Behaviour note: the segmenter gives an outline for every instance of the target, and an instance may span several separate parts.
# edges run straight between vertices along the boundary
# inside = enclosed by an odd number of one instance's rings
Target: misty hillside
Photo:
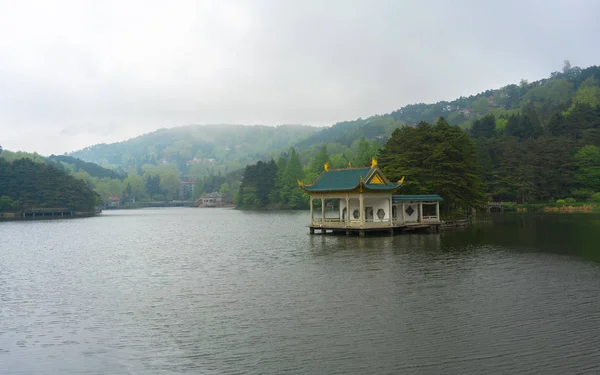
[[[294,142],[315,133],[318,129],[314,127],[298,125],[263,126],[223,125],[191,125],[167,129],[162,129],[119,143],[95,145],[72,153],[72,156],[104,166],[116,168],[120,167],[127,171],[140,168],[145,165],[174,164],[182,174],[190,174],[195,177],[210,172],[220,171],[225,172],[242,168],[246,165],[271,156],[272,152],[291,146]]]
[[[490,89],[478,94],[449,101],[441,101],[434,104],[421,103],[408,105],[388,114],[372,116],[365,119],[341,122],[320,131],[308,138],[298,142],[297,146],[301,149],[324,143],[333,143],[349,147],[359,138],[386,140],[396,128],[406,125],[415,125],[421,121],[433,123],[442,116],[451,124],[469,129],[474,121],[491,113],[500,120],[499,127],[505,126],[508,116],[521,113],[528,104],[533,104],[541,122],[547,122],[552,114],[572,105],[574,101],[589,100],[590,89],[581,85],[590,78],[600,81],[600,67],[594,66],[584,69],[573,67],[566,60],[563,72],[552,72],[549,78],[529,83],[523,80],[518,84],[511,84],[498,89]]]
[[[548,78],[529,83],[523,80],[519,83],[485,91],[478,94],[432,104],[411,104],[387,114],[341,122],[325,129],[298,125],[286,125],[278,127],[230,125],[186,126],[170,129],[163,129],[119,143],[97,145],[75,152],[70,155],[111,168],[123,168],[126,173],[136,169],[141,175],[143,166],[169,164],[178,170],[182,177],[199,177],[219,172],[226,173],[256,162],[276,157],[282,152],[287,152],[293,145],[298,151],[303,164],[308,164],[325,144],[330,155],[336,155],[335,165],[365,159],[355,156],[369,147],[360,138],[383,145],[397,127],[416,125],[420,121],[433,122],[443,116],[451,124],[469,129],[474,122],[488,115],[494,115],[496,128],[502,129],[506,126],[510,117],[527,113],[527,118],[546,127],[552,116],[571,111],[578,104],[586,103],[593,106],[599,99],[597,95],[600,79],[600,67],[594,66],[584,69],[573,67],[567,61],[562,72],[552,72]]]
[[[64,155],[52,155],[45,158],[46,162],[47,163],[57,168],[71,173],[84,172],[95,178],[122,179],[124,176],[111,169],[104,168],[95,163],[83,161],[83,160],[73,157]]]

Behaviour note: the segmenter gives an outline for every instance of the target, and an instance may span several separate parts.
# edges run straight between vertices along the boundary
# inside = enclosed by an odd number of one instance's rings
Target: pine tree
[[[405,182],[402,189],[402,193],[409,194],[428,194],[435,193],[441,195],[444,199],[443,206],[447,213],[452,210],[481,206],[485,202],[484,187],[480,179],[476,145],[472,139],[462,130],[458,127],[450,125],[441,117],[436,124],[420,123],[416,128],[408,127],[397,129],[381,151],[379,157],[379,163],[384,173],[390,178],[395,180],[405,176]]]

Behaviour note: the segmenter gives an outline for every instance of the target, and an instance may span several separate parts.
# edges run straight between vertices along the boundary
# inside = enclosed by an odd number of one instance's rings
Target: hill
[[[408,105],[390,113],[337,123],[330,127],[320,128],[297,125],[283,125],[277,127],[230,125],[185,126],[169,129],[163,129],[118,143],[96,145],[70,154],[75,157],[113,169],[121,168],[127,172],[137,168],[140,174],[142,165],[155,166],[162,164],[173,164],[183,178],[203,177],[220,171],[226,173],[259,161],[277,157],[292,146],[296,148],[303,164],[307,164],[323,145],[327,145],[330,155],[339,155],[338,162],[357,162],[356,153],[360,153],[360,138],[383,145],[395,129],[402,126],[413,126],[422,121],[433,123],[442,116],[451,124],[470,129],[474,121],[490,114],[497,118],[499,127],[505,126],[510,115],[519,114],[530,104],[535,108],[541,122],[548,122],[554,110],[561,106],[571,106],[574,102],[589,101],[593,95],[589,88],[580,89],[585,81],[594,78],[600,80],[599,68],[595,66],[584,69],[572,67],[567,61],[562,72],[552,72],[548,78],[529,83],[523,80],[518,84],[512,84],[496,89],[490,89],[475,95],[429,104],[420,103]]]
[[[2,150],[0,145],[0,158],[4,161],[10,163],[24,159],[39,164],[45,164],[70,175],[84,182],[87,187],[97,192],[100,196],[103,202],[108,202],[109,196],[121,196],[123,188],[123,181],[128,181],[128,176],[124,173],[118,173],[114,170],[101,167],[99,165],[69,156],[61,155],[58,156],[54,155],[47,157],[42,156],[36,153],[29,153],[20,151],[14,152],[7,150]]]
[[[433,123],[442,116],[452,125],[457,125],[463,128],[470,128],[474,121],[492,113],[497,119],[520,113],[528,104],[533,103],[540,116],[540,121],[544,122],[549,120],[553,108],[563,105],[571,106],[574,102],[593,101],[593,89],[585,88],[579,90],[586,80],[592,80],[591,85],[593,88],[600,79],[600,67],[594,66],[584,69],[573,67],[566,61],[562,72],[552,72],[548,78],[529,83],[523,79],[519,84],[512,84],[496,89],[490,89],[475,95],[461,97],[451,101],[442,101],[431,104],[419,103],[405,106],[388,114],[372,116],[367,118],[341,122],[320,131],[308,138],[295,143],[301,149],[324,143],[340,144],[348,147],[359,138],[387,140],[396,128],[407,125],[414,126],[422,121]],[[501,122],[498,126],[504,126],[506,122]]]
[[[551,73],[548,78],[529,83],[525,81],[453,100],[429,104],[420,103],[405,106],[391,113],[337,123],[330,127],[286,126],[273,127],[229,125],[189,126],[161,130],[119,143],[92,146],[71,155],[103,166],[137,175],[147,182],[150,175],[161,175],[161,189],[146,186],[148,196],[176,196],[176,179],[197,179],[206,188],[215,189],[220,181],[227,181],[230,190],[236,190],[240,169],[257,161],[290,157],[290,149],[294,147],[303,166],[303,178],[309,181],[319,173],[325,160],[334,168],[350,164],[357,166],[367,163],[387,142],[395,129],[403,127],[417,127],[420,122],[434,123],[443,116],[449,124],[465,128],[476,142],[483,169],[488,173],[482,176],[491,197],[498,200],[514,200],[549,199],[570,194],[582,197],[597,189],[589,184],[567,183],[568,179],[575,179],[575,156],[585,145],[600,146],[597,111],[600,106],[600,68],[596,66],[586,68],[572,67],[567,61],[562,71]],[[526,164],[533,159],[537,164],[528,169],[514,163]],[[518,160],[512,160],[510,155],[522,155]],[[122,193],[127,185],[124,181],[120,190]],[[562,171],[556,175],[549,171]],[[572,164],[563,167],[562,162]]]
[[[71,153],[71,156],[101,165],[116,168],[121,167],[127,171],[135,169],[140,170],[145,165],[173,164],[180,174],[195,178],[219,171],[224,173],[242,168],[246,165],[270,157],[272,152],[291,146],[297,140],[316,132],[318,128],[299,125],[282,125],[275,127],[266,126],[220,125],[191,125],[167,129],[163,129],[118,143],[97,145]]]
[[[84,161],[74,157],[63,155],[52,155],[44,159],[49,164],[50,164],[59,169],[75,173],[80,172],[84,172],[95,178],[121,179],[124,177],[124,173],[118,173],[115,170],[104,168],[94,163]]]

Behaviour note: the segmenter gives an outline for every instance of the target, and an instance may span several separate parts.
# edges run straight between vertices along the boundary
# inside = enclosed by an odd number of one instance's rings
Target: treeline
[[[498,201],[516,201],[522,203],[533,201],[553,201],[557,199],[570,197],[575,199],[588,200],[600,190],[600,106],[594,106],[584,103],[578,103],[568,110],[562,110],[558,106],[545,124],[538,119],[545,113],[540,113],[531,107],[521,115],[513,115],[507,118],[496,119],[492,114],[474,123],[471,133],[475,139],[478,147],[483,180],[491,199]],[[507,123],[504,127],[498,127],[498,121]]]
[[[477,161],[470,170],[477,174],[481,184],[477,183],[486,200],[524,203],[533,202],[553,202],[564,199],[588,201],[600,199],[600,69],[594,66],[586,69],[572,68],[567,62],[562,72],[556,72],[548,79],[532,83],[522,82],[519,86],[511,85],[493,92],[495,108],[483,105],[475,108],[486,115],[477,118],[467,127],[477,154],[470,157]],[[458,153],[439,158],[452,147],[451,136],[442,143],[422,122],[414,132],[408,127],[396,131],[382,152],[380,164],[397,163],[386,168],[393,176],[398,168],[407,175],[407,182],[401,191],[405,192],[433,190],[446,198],[454,194],[466,195],[458,188],[452,188],[452,192],[441,192],[442,185],[415,190],[408,175],[415,174],[417,184],[422,185],[437,179],[447,171],[460,166],[455,163]],[[402,155],[415,148],[421,148],[423,152],[412,155],[406,160]],[[477,195],[470,199],[469,204],[475,205],[481,198]],[[394,149],[395,155],[388,154],[388,149]],[[449,180],[443,186],[451,186],[453,181]],[[436,164],[441,169],[433,174]],[[465,149],[472,150],[471,146],[466,144]],[[398,148],[392,148],[399,143],[403,145]]]
[[[59,169],[72,173],[83,171],[95,178],[121,179],[124,177],[124,173],[117,173],[115,170],[104,168],[94,163],[84,161],[80,159],[64,155],[52,155],[45,158],[46,162],[54,166]]]
[[[489,201],[511,201],[520,203],[563,200],[600,200],[600,86],[593,76],[583,82],[573,99],[543,106],[538,102],[529,102],[518,112],[497,116],[489,114],[475,121],[468,131],[449,124],[442,116],[433,126],[426,122],[397,128],[381,150],[368,149],[365,162],[377,154],[383,171],[390,179],[395,180],[405,176],[405,182],[401,190],[401,194],[438,194],[444,197],[443,207],[447,215],[453,211],[481,207]],[[309,199],[297,186],[297,179],[310,183],[317,177],[326,161],[336,160],[334,167],[344,167],[347,160],[330,157],[324,145],[303,169],[294,148],[289,156],[246,167],[237,198],[238,208],[305,208]],[[586,95],[579,95],[582,90]]]
[[[0,156],[0,212],[16,212],[28,207],[43,208],[66,208],[76,211],[92,212],[100,202],[99,196],[81,181],[64,172],[44,163],[38,163],[26,158],[20,159],[10,162]]]
[[[224,198],[229,200],[233,199],[234,195],[238,188],[244,172],[244,169],[241,169],[222,175],[219,170],[216,174],[212,173],[201,178],[197,178],[194,188],[193,194],[193,198],[197,199],[207,194],[214,193],[218,193],[222,194]]]
[[[282,208],[300,209],[308,206],[308,198],[297,187],[297,181],[302,179],[304,175],[303,168],[296,150],[292,149],[288,157],[282,156],[275,162],[273,159],[268,162],[259,161],[254,165],[249,165],[245,168],[242,179],[236,198],[236,207],[243,209]]]
[[[440,118],[434,125],[424,122],[419,123],[416,127],[404,127],[396,129],[380,153],[378,162],[382,170],[390,180],[396,181],[404,177],[404,182],[400,190],[400,194],[437,194],[445,198],[441,205],[446,215],[456,211],[464,211],[465,209],[482,207],[486,202],[485,188],[480,177],[480,165],[478,164],[476,144],[466,132],[458,127],[450,125],[444,118]]]
[[[122,168],[129,173],[133,170],[146,169],[164,164],[171,164],[179,175],[186,175],[193,179],[205,177],[220,172],[224,175],[235,170],[243,169],[245,165],[260,160],[269,158],[272,152],[283,148],[287,148],[296,140],[304,138],[317,131],[319,128],[297,125],[265,126],[251,126],[220,124],[218,125],[193,125],[159,130],[117,143],[95,145],[73,153],[70,155],[113,169]]]
[[[276,160],[260,161],[253,165],[249,165],[245,168],[238,191],[235,197],[236,207],[243,209],[283,208],[294,209],[303,209],[308,207],[309,197],[298,188],[298,181],[312,183],[324,169],[325,163],[329,163],[330,168],[344,168],[350,166],[358,167],[368,165],[382,146],[378,141],[370,141],[364,138],[354,141],[352,148],[336,148],[337,153],[330,154],[327,145],[323,145],[313,154],[307,157],[304,166],[301,160],[301,156],[294,147],[289,152],[283,153]]]
[[[122,204],[130,204],[149,201],[195,200],[206,194],[217,192],[222,193],[225,198],[232,198],[241,178],[242,170],[236,171],[223,175],[219,172],[207,174],[203,177],[194,179],[187,175],[180,175],[175,165],[168,163],[155,166],[145,166],[139,170],[130,171],[124,179],[88,179],[89,184],[99,193],[105,203],[109,197],[119,197]],[[192,189],[182,189],[181,181],[195,181]]]
[[[243,169],[222,175],[220,171],[215,172],[210,168],[203,177],[197,179],[193,191],[181,190],[181,181],[194,180],[191,176],[180,174],[176,166],[172,163],[161,163],[157,165],[147,165],[137,168],[133,168],[128,172],[111,170],[90,162],[86,162],[80,159],[64,155],[44,157],[36,153],[3,151],[0,156],[8,162],[24,159],[41,164],[46,164],[63,171],[82,181],[99,195],[104,205],[108,203],[110,197],[117,197],[122,204],[126,204],[146,201],[189,200],[197,199],[203,195],[214,192],[222,192],[226,197],[233,198],[233,192],[238,188]]]

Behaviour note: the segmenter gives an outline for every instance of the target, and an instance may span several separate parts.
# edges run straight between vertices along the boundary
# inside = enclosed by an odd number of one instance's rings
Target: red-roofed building
[[[115,208],[120,206],[120,198],[119,198],[115,196],[110,196],[112,197],[109,197],[108,207],[115,207]]]

